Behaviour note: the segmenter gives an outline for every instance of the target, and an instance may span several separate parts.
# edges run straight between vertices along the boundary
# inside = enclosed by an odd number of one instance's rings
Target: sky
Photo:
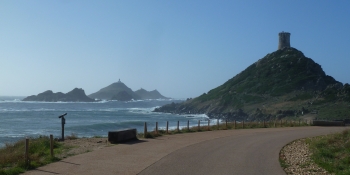
[[[21,0],[0,0],[0,96],[25,96],[34,95],[49,90],[66,93],[75,88],[83,88],[88,95],[120,80],[134,91],[143,88],[149,91],[157,89],[164,96],[175,98],[193,98],[221,85],[269,53],[276,51],[278,46],[278,33],[283,31],[291,33],[290,41],[291,46],[303,52],[305,56],[320,64],[326,73],[342,83],[350,83],[349,69],[350,63],[350,1],[346,0],[328,1],[324,0],[312,1],[271,0],[267,1],[255,0],[220,0],[216,1],[210,0],[143,0],[61,0],[57,1],[37,0],[33,1]]]

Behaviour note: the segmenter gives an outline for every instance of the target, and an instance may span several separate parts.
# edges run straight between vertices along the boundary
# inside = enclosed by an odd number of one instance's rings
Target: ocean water
[[[52,133],[56,139],[61,137],[61,120],[58,116],[66,113],[65,136],[73,134],[79,137],[107,136],[109,131],[111,131],[128,128],[136,128],[138,132],[143,133],[144,122],[147,122],[149,131],[154,130],[156,121],[160,129],[166,128],[166,121],[169,121],[169,129],[175,129],[178,121],[180,121],[180,127],[186,127],[188,119],[191,126],[198,126],[198,120],[207,121],[208,117],[204,114],[198,115],[180,115],[151,112],[157,107],[174,102],[181,102],[181,100],[148,100],[127,102],[113,101],[106,101],[90,103],[76,102],[23,102],[19,99],[15,97],[0,97],[0,147],[2,147],[7,143],[11,143],[27,137],[37,137],[41,135],[49,136]],[[204,126],[207,122],[201,122]]]

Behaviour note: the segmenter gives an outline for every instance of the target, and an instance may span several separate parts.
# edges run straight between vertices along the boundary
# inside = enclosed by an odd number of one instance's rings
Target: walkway
[[[278,158],[279,152],[284,145],[296,139],[321,135],[342,131],[346,127],[289,127],[287,128],[272,128],[229,130],[203,132],[165,136],[154,139],[149,139],[137,141],[132,143],[115,145],[91,152],[67,158],[55,163],[24,173],[29,175],[54,174],[70,174],[75,175],[82,174],[86,175],[131,174],[201,174],[261,174],[278,175],[285,174],[279,164]]]

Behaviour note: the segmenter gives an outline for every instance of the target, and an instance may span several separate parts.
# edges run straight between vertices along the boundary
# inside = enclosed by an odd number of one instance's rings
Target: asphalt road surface
[[[207,174],[213,174],[217,175],[221,174],[254,175],[275,175],[285,174],[278,161],[279,152],[283,146],[294,140],[302,138],[329,134],[342,131],[347,127],[288,127],[286,128],[271,128],[230,130],[214,131],[164,136],[154,139],[150,139],[142,140],[125,144],[119,144],[91,152],[67,158],[55,163],[53,163],[25,173],[38,175],[43,174],[94,174],[98,175],[119,174],[145,174],[150,175],[165,174],[169,175],[176,174],[202,175]]]

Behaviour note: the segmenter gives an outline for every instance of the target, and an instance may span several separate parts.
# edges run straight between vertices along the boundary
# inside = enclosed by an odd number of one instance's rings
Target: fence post
[[[29,159],[29,140],[30,139],[26,138],[25,143],[25,163],[28,167]]]
[[[217,125],[218,129],[216,130],[220,130],[219,121],[219,119],[217,119]]]
[[[53,140],[53,136],[51,133],[50,138],[50,154],[52,158],[54,155],[53,149],[54,145]]]
[[[208,125],[207,129],[209,132],[210,128],[210,120],[208,120]]]
[[[168,131],[169,128],[169,122],[167,120],[166,127],[166,133],[169,134],[169,131],[168,133],[169,130]]]
[[[280,127],[282,127],[282,119],[280,119]]]
[[[236,129],[236,120],[234,120],[234,129]]]
[[[158,134],[158,122],[156,122],[156,127],[155,130],[157,136]]]
[[[227,118],[225,121],[225,129],[227,130],[228,129],[227,126]]]
[[[179,132],[179,121],[177,121],[177,132]]]
[[[244,120],[242,120],[242,129],[244,129]]]
[[[265,120],[263,120],[263,126],[265,129]]]
[[[147,122],[145,122],[144,125],[144,138],[146,138],[147,132]]]
[[[190,130],[189,127],[189,119],[187,122],[187,130],[189,131]]]
[[[276,129],[276,120],[274,120],[274,126]]]
[[[299,118],[299,127],[301,125],[300,120]]]
[[[201,130],[200,129],[200,120],[198,120],[198,126],[197,131]]]

